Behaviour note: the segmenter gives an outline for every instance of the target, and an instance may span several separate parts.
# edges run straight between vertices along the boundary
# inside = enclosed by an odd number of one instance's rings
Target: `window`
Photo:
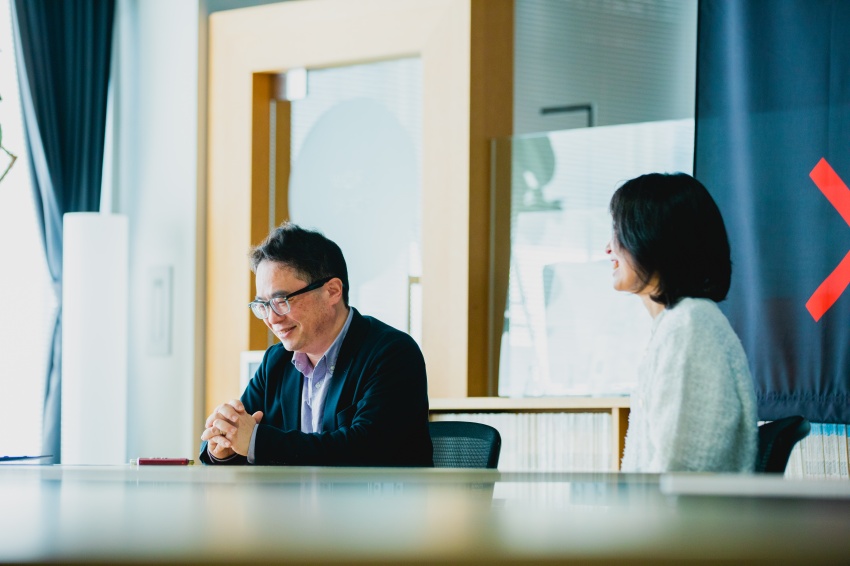
[[[57,302],[45,261],[43,247],[35,211],[24,137],[14,52],[10,0],[0,0],[0,126],[2,130],[2,145],[19,157],[0,185],[0,399],[4,400],[5,421],[14,425],[12,431],[0,436],[0,455],[40,454],[45,376]]]
[[[691,173],[693,160],[697,1],[672,0],[559,0],[516,0],[514,131],[518,134],[511,141],[497,140],[496,154],[511,161],[510,269],[504,329],[499,350],[498,395],[514,397],[549,395],[613,395],[630,393],[636,383],[636,367],[649,336],[651,320],[638,298],[611,289],[611,268],[603,250],[612,233],[608,205],[612,192],[626,180],[651,171]]]
[[[676,120],[567,130],[514,138],[512,145],[511,257],[505,331],[502,338],[499,383],[499,395],[514,397],[548,395],[613,395],[630,393],[636,382],[636,367],[649,336],[651,319],[638,297],[614,291],[611,285],[611,265],[603,249],[611,236],[611,219],[607,207],[614,190],[626,180],[647,172],[692,172],[694,120]]]
[[[421,274],[421,197],[422,65],[417,57],[307,71],[307,96],[292,102],[292,171],[289,190],[289,207],[292,220],[306,227],[319,227],[325,235],[339,244],[347,261],[350,284],[350,303],[358,309],[410,334],[421,344],[421,303],[419,281]]]

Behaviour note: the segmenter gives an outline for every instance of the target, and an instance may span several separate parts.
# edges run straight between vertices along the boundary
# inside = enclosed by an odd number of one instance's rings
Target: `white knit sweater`
[[[631,399],[631,409],[622,470],[634,472],[700,471],[749,472],[753,470],[757,449],[757,414],[753,384],[746,357],[739,339],[726,318],[712,300],[685,298],[672,308],[665,309],[654,319],[651,339],[638,369],[638,386]]]

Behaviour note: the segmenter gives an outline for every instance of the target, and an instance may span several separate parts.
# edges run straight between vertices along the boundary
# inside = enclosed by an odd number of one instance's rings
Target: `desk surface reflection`
[[[845,561],[850,554],[850,499],[785,497],[672,496],[662,493],[657,475],[569,473],[505,473],[471,470],[233,467],[85,467],[0,465],[0,562],[97,562],[314,563],[548,563],[564,561],[647,563],[693,561]]]

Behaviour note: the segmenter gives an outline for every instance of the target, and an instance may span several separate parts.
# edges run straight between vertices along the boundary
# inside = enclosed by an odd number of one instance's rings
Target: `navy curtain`
[[[721,305],[741,338],[751,364],[761,418],[770,420],[799,413],[816,422],[850,423],[850,215],[850,97],[850,2],[843,0],[699,0],[695,174],[716,197],[727,224],[733,253],[733,280],[728,300]]]
[[[17,31],[16,42],[21,95],[36,205],[48,267],[60,305],[56,315],[45,392],[43,442],[43,453],[54,455],[53,462],[60,462],[62,225],[63,213],[97,211],[100,204],[107,94],[115,0],[14,0],[13,11]]]

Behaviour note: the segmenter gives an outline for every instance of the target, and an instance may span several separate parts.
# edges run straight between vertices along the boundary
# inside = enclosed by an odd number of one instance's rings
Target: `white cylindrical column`
[[[127,433],[128,267],[128,221],[126,216],[95,213],[69,213],[64,216],[63,243],[61,449],[61,464],[119,464],[127,462]]]

